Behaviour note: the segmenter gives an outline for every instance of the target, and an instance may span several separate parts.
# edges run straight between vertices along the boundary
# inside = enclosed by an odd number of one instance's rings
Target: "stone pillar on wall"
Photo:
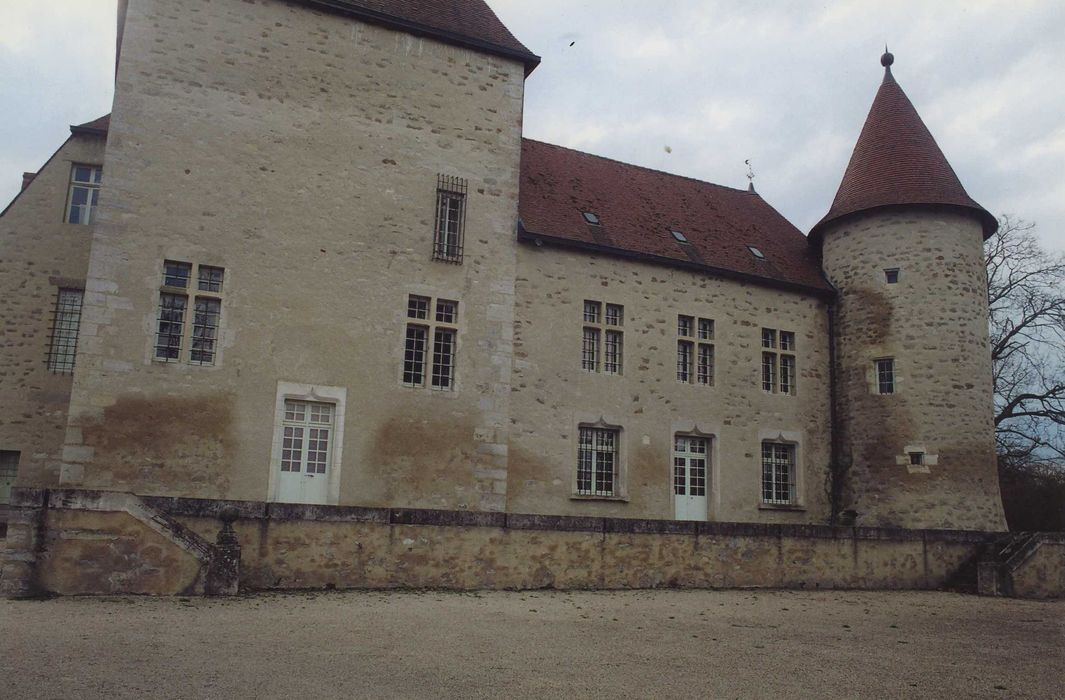
[[[223,524],[217,536],[215,550],[208,565],[205,586],[205,596],[224,596],[237,595],[239,591],[241,546],[232,525],[239,517],[238,510],[230,505],[220,511],[219,518]]]

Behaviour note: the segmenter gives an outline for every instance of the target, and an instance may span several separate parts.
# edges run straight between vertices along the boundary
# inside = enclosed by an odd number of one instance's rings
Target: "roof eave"
[[[702,272],[716,276],[778,289],[806,294],[828,300],[836,299],[837,293],[832,287],[825,288],[755,275],[709,265],[615,247],[529,231],[519,219],[518,228],[518,240],[527,243],[549,244],[553,246],[603,254],[665,266]]]
[[[819,249],[822,242],[824,231],[831,225],[855,218],[861,215],[874,212],[913,208],[934,210],[939,209],[951,210],[975,216],[981,224],[984,240],[988,239],[998,230],[998,221],[990,212],[979,206],[933,202],[917,203],[897,203],[878,205],[867,207],[837,215],[828,214],[813,227],[808,236],[808,242]]]
[[[71,135],[82,136],[89,136],[102,137],[106,138],[108,134],[108,129],[103,129],[83,126],[71,125],[70,128]]]
[[[289,0],[296,3],[314,7],[414,34],[438,39],[444,42],[493,54],[521,62],[525,67],[526,78],[539,64],[542,58],[528,51],[522,51],[469,37],[365,8],[350,5],[342,0]]]

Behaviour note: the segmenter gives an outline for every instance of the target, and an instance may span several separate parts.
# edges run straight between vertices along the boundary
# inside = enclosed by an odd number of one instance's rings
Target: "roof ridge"
[[[659,175],[663,175],[696,183],[747,195],[752,193],[747,189],[735,188],[705,180],[632,163],[572,148],[522,136],[522,140],[576,153],[586,156]],[[756,190],[755,193],[760,200],[765,201]]]

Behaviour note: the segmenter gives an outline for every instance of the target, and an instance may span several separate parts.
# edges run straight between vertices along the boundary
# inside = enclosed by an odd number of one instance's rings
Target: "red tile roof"
[[[901,205],[929,205],[959,207],[976,215],[984,226],[985,238],[990,236],[998,226],[995,218],[969,197],[952,168],[910,101],[893,77],[890,68],[890,54],[886,54],[887,66],[884,79],[875,98],[830,211],[810,232],[811,243],[819,245],[824,228],[831,222],[852,214],[879,207]]]
[[[524,138],[522,154],[519,210],[521,238],[648,260],[659,263],[702,270],[711,274],[822,294],[833,293],[804,235],[755,193],[656,171]],[[600,227],[587,224],[582,213],[593,212],[601,221]],[[765,260],[758,259],[747,247],[752,245],[765,254]],[[671,231],[680,231],[690,244],[678,242]]]
[[[502,55],[522,61],[526,66],[526,74],[536,67],[540,59],[513,36],[484,0],[295,0],[301,4],[351,15],[373,22],[377,22],[415,33],[428,35],[445,41]]]
[[[72,125],[70,128],[72,134],[106,134],[109,129],[110,113],[101,117],[86,123],[79,125]]]

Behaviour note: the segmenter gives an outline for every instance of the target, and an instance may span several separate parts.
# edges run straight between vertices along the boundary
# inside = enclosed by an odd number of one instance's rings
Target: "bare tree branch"
[[[1003,216],[997,233],[986,242],[985,249],[988,282],[989,326],[993,365],[996,437],[1000,454],[1020,463],[1042,458],[1065,459],[1065,256],[1049,253],[1043,249],[1035,235],[1033,224]]]

